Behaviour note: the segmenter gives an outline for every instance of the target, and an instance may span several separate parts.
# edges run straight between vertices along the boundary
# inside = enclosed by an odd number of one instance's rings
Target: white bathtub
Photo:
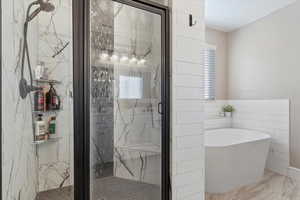
[[[205,132],[206,167],[206,192],[211,193],[223,193],[239,187],[254,183],[260,180],[264,173],[265,166],[271,139],[270,136],[264,133],[256,131],[241,129],[225,128],[227,129],[221,129],[209,130]]]

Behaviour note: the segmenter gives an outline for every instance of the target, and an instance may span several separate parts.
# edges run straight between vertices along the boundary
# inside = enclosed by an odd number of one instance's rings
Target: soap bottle
[[[35,123],[35,140],[40,141],[45,139],[46,131],[46,123],[44,122],[42,117],[44,116],[41,114],[39,114],[37,119]]]
[[[48,131],[50,135],[52,135],[56,133],[56,117],[54,116],[52,117],[51,117],[48,123]]]
[[[46,109],[47,111],[52,109],[51,104],[51,97],[52,99],[51,94],[51,87],[46,93],[45,98],[46,96]]]
[[[35,71],[35,77],[38,81],[39,80],[43,79],[43,75],[45,72],[45,64],[44,62],[40,62],[35,69],[34,73]]]
[[[55,110],[59,110],[60,109],[61,101],[59,96],[54,88],[55,87],[52,87],[53,89],[52,101],[52,105],[54,109]]]
[[[34,110],[37,111],[44,111],[45,107],[44,108],[45,104],[45,95],[43,89],[39,89],[41,90],[36,91],[34,95]]]
[[[49,90],[46,94],[46,100],[47,110],[59,110],[60,108],[60,104],[61,104],[59,96],[58,96],[54,87],[53,84],[50,84],[50,88]]]

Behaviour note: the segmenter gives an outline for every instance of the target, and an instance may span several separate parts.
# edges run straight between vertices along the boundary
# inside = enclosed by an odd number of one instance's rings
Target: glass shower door
[[[160,200],[162,195],[162,170],[163,166],[162,155],[163,118],[162,112],[163,108],[162,104],[164,93],[162,89],[162,78],[164,74],[163,43],[164,38],[162,33],[163,21],[159,10],[137,3],[120,3],[123,1],[99,0],[91,0],[90,7],[90,97],[90,196],[92,200]]]

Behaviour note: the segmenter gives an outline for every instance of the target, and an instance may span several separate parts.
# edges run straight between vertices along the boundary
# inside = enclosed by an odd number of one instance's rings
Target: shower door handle
[[[159,114],[163,114],[162,111],[162,103],[160,103],[162,102],[158,103],[158,112]]]

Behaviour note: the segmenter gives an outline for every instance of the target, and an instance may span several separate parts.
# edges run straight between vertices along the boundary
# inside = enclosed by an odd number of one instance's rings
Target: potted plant
[[[232,117],[232,114],[234,111],[235,110],[233,106],[229,105],[225,105],[225,107],[224,105],[222,109],[225,115],[225,117]]]

